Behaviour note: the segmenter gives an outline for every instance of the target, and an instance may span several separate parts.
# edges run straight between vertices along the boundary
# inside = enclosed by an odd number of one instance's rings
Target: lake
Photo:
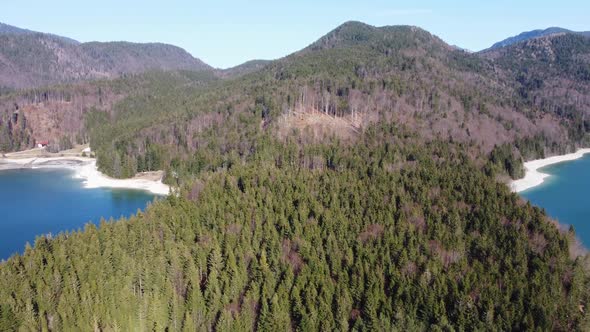
[[[552,175],[547,178],[543,184],[520,193],[524,197],[530,201],[534,205],[544,208],[548,215],[565,225],[573,225],[577,235],[586,248],[590,248],[590,155],[587,154],[581,158],[573,161],[569,161],[551,165],[539,169],[539,171]]]
[[[50,233],[56,235],[61,232],[80,229],[89,221],[96,223],[100,222],[102,216],[107,220],[112,217],[117,218],[123,216],[128,217],[145,208],[156,196],[145,191],[102,188],[88,189],[83,187],[82,180],[73,178],[74,171],[65,169],[25,169],[21,170],[0,170],[0,260],[5,259],[17,252],[23,253],[27,241],[33,246],[36,236]]]

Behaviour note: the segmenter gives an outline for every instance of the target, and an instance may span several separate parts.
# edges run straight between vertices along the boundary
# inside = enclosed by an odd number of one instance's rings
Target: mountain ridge
[[[539,29],[528,31],[522,32],[519,34],[505,39],[501,41],[495,43],[490,47],[484,51],[497,49],[532,39],[561,33],[567,33],[578,34],[586,36],[590,36],[590,31],[583,31],[579,32],[559,27],[551,27],[544,29]]]
[[[89,42],[85,43],[73,42],[64,37],[31,31],[10,26],[2,25],[4,33],[0,33],[0,88],[11,89],[31,88],[54,84],[70,83],[79,81],[119,77],[126,74],[133,74],[153,70],[176,70],[211,71],[213,68],[181,48],[173,45],[158,43],[108,42]]]
[[[333,116],[355,123],[376,121],[380,112],[413,128],[426,137],[440,135],[460,141],[472,141],[488,153],[494,147],[526,136],[545,135],[558,142],[565,141],[567,128],[557,123],[554,113],[544,113],[545,125],[539,126],[537,119],[520,111],[530,101],[523,96],[533,94],[533,86],[514,74],[522,63],[506,66],[503,60],[495,60],[483,53],[469,53],[456,49],[425,30],[411,26],[397,26],[375,27],[352,20],[337,27],[305,48],[277,60],[248,62],[235,68],[233,72],[215,72],[228,82],[214,84],[214,90],[226,84],[228,92],[244,82],[248,84],[234,92],[235,96],[227,96],[228,99],[237,99],[260,90],[272,90],[284,86],[283,97],[275,101],[275,105],[282,105],[282,111],[293,110],[306,113],[321,111],[326,115]],[[290,119],[281,123],[282,130],[290,130],[301,125]],[[166,122],[175,123],[175,119],[156,122],[158,127],[167,127]],[[305,103],[295,102],[294,96],[304,94]],[[382,95],[378,101],[370,95],[379,91]],[[346,125],[340,130],[353,131],[354,127]],[[563,49],[570,47],[566,42],[556,46]],[[241,108],[248,99],[236,101]],[[295,85],[306,91],[293,92]],[[424,114],[415,120],[417,110]],[[536,101],[547,100],[541,94]],[[329,122],[327,117],[316,123]],[[480,131],[480,135],[472,135],[472,131]],[[280,116],[280,112],[274,115],[275,120]],[[176,128],[185,125],[176,123]],[[143,143],[135,142],[139,148]],[[215,103],[225,103],[221,99]],[[127,150],[126,155],[134,155]],[[155,142],[159,137],[152,137]]]
[[[0,34],[17,35],[32,35],[37,34],[51,36],[73,44],[79,44],[80,42],[74,39],[49,33],[39,32],[14,26],[0,22]]]

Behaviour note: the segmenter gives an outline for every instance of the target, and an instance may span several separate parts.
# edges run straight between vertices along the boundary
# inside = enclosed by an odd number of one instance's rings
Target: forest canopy
[[[585,271],[586,258],[569,255],[573,235],[559,230],[539,209],[530,206],[471,163],[462,146],[450,146],[444,142],[425,144],[392,125],[369,128],[359,145],[349,146],[336,141],[301,148],[293,142],[261,141],[248,163],[232,163],[222,170],[202,172],[197,182],[182,187],[180,194],[154,203],[147,211],[127,220],[110,221],[50,239],[39,236],[34,247],[0,265],[0,325],[2,329],[49,330],[91,329],[106,330],[216,330],[220,331],[333,330],[569,330],[587,327],[588,276]]]

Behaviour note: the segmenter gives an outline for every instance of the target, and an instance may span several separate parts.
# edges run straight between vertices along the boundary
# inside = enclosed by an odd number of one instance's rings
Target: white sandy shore
[[[111,178],[98,171],[95,159],[80,157],[54,157],[50,158],[32,158],[14,159],[0,158],[0,170],[4,169],[33,168],[66,168],[74,170],[74,178],[82,179],[83,183],[86,188],[98,188],[102,187],[132,189],[147,191],[157,195],[168,195],[170,192],[170,187],[162,182],[162,179],[155,180],[149,179],[138,177],[130,179],[117,179]]]
[[[551,175],[537,171],[541,168],[549,165],[581,158],[585,153],[590,153],[590,149],[586,148],[587,149],[581,149],[573,153],[530,161],[524,163],[525,173],[525,177],[521,179],[510,182],[510,187],[513,192],[521,192],[541,184]]]

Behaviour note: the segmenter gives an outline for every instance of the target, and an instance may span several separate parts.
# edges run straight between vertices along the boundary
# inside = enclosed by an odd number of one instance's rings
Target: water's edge
[[[514,192],[522,192],[542,184],[550,175],[539,171],[539,169],[550,165],[568,161],[572,161],[583,157],[585,154],[590,153],[590,148],[583,148],[585,149],[580,149],[573,153],[529,161],[524,163],[525,175],[522,179],[511,181],[509,185],[510,189]]]
[[[23,168],[0,171],[0,260],[5,259],[16,253],[22,253],[27,242],[33,244],[36,237],[40,235],[55,234],[82,229],[89,221],[97,225],[103,217],[107,221],[112,218],[129,217],[146,208],[149,203],[161,196],[144,190],[102,187],[98,188],[90,188],[86,186],[84,180],[78,177],[75,169],[64,167],[44,167],[42,168]]]

